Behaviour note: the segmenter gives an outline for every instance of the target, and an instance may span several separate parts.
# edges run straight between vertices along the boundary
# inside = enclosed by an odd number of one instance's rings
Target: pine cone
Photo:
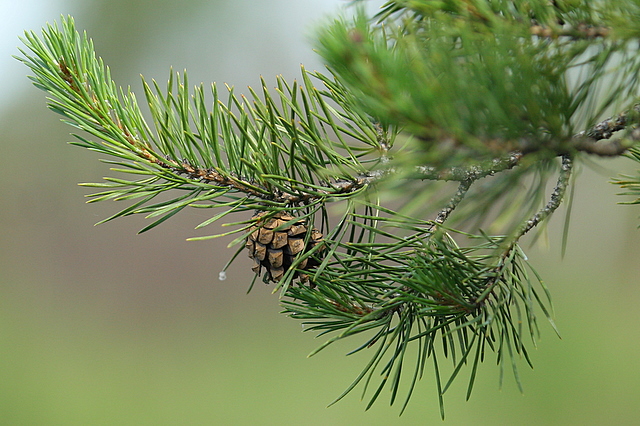
[[[304,220],[296,221],[277,231],[274,230],[295,217],[283,212],[278,213],[267,219],[261,219],[268,212],[259,212],[252,219],[258,219],[256,223],[252,228],[245,245],[249,252],[249,257],[255,261],[252,270],[259,275],[263,266],[266,270],[266,280],[273,282],[278,282],[290,267],[298,254],[310,250],[322,242],[323,234],[315,228],[309,231],[305,225]],[[308,257],[298,265],[296,269],[309,269],[319,264],[315,257]],[[308,275],[296,273],[293,278],[300,278],[302,282],[308,280]],[[310,234],[305,248],[305,241],[308,233]]]

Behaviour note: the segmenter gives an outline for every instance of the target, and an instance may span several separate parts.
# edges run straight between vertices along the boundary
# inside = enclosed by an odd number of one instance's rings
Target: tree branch
[[[625,153],[633,144],[626,140],[620,139],[608,141],[605,143],[598,142],[598,140],[584,137],[582,138],[577,138],[573,146],[575,150],[604,157],[616,157]],[[631,135],[632,136],[631,141],[637,141],[639,135],[637,131],[633,131]]]
[[[511,244],[509,250],[510,251],[520,238],[553,213],[559,206],[567,190],[573,167],[573,162],[570,156],[566,155],[563,155],[561,168],[556,185],[547,204],[530,219],[527,221],[517,234],[515,239]]]
[[[564,155],[562,158],[562,164],[556,185],[547,204],[525,223],[508,244],[502,253],[498,264],[495,268],[492,277],[488,279],[485,289],[473,304],[478,307],[491,295],[494,289],[501,280],[502,272],[507,263],[510,253],[516,246],[519,239],[540,223],[551,215],[559,206],[567,190],[573,167],[573,162],[570,156]]]
[[[640,140],[640,129],[635,128],[630,134],[630,142],[621,139],[608,141],[608,143],[598,143],[599,141],[610,139],[614,133],[623,130],[632,124],[629,115],[640,113],[640,104],[635,104],[630,111],[626,111],[614,117],[607,118],[586,131],[583,131],[574,136],[574,140],[573,149],[591,154],[609,157],[622,155],[636,142]]]
[[[568,37],[574,40],[579,40],[601,38],[607,37],[611,32],[610,28],[598,26],[593,26],[584,24],[580,24],[575,27],[563,28],[552,28],[547,26],[537,25],[533,25],[530,29],[531,34],[539,37],[555,39],[561,37]]]
[[[461,182],[458,187],[456,192],[447,205],[447,206],[440,211],[434,221],[437,224],[443,224],[448,218],[453,211],[462,200],[468,191],[471,186],[475,181],[470,179]]]
[[[494,159],[485,167],[481,165],[476,165],[468,167],[459,166],[442,170],[431,166],[419,166],[416,171],[418,178],[423,179],[449,181],[474,181],[488,176],[492,176],[500,172],[511,169],[518,165],[524,154],[515,150],[503,157]]]

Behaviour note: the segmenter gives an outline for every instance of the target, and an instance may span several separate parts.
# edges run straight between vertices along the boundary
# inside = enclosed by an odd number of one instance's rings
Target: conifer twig
[[[541,222],[550,216],[560,205],[568,188],[571,175],[573,168],[573,159],[568,155],[563,155],[561,158],[561,167],[557,181],[553,191],[548,202],[544,207],[525,223],[523,227],[517,233],[514,242],[527,233]]]
[[[449,202],[438,214],[434,220],[435,223],[442,225],[448,218],[453,211],[462,200],[470,188],[474,181],[474,180],[469,179],[461,182],[460,183],[456,192]]]
[[[484,292],[482,292],[480,297],[474,301],[474,305],[478,306],[491,295],[491,290],[497,285],[499,280],[502,275],[502,269],[506,266],[506,261],[517,244],[520,238],[530,231],[553,213],[560,205],[568,188],[573,166],[573,161],[571,157],[567,155],[563,155],[561,169],[556,184],[547,204],[528,220],[524,224],[512,238],[508,241],[499,258],[499,262],[495,268],[493,276],[488,281]]]

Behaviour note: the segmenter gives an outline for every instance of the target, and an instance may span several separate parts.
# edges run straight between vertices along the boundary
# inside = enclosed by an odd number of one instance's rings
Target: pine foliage
[[[219,221],[232,226],[231,232],[192,239],[235,235],[230,263],[247,247],[254,271],[280,291],[284,312],[328,339],[316,352],[336,341],[358,335],[361,341],[352,353],[367,352],[372,357],[341,397],[361,383],[370,407],[388,388],[391,402],[405,409],[418,380],[430,369],[435,374],[437,394],[444,417],[443,394],[464,371],[470,396],[480,363],[493,355],[502,369],[510,369],[520,387],[517,369],[521,359],[531,365],[528,347],[537,343],[540,315],[554,328],[550,294],[518,244],[521,238],[540,226],[558,208],[571,184],[573,164],[588,155],[626,156],[640,163],[637,123],[640,1],[593,1],[400,0],[387,2],[373,18],[356,7],[353,16],[336,18],[319,29],[316,48],[327,64],[327,74],[301,69],[300,81],[288,82],[281,78],[239,97],[231,87],[190,86],[186,73],[171,73],[166,87],[143,79],[144,100],[151,117],[145,117],[133,92],[117,87],[86,34],[77,33],[71,16],[44,28],[40,35],[26,31],[21,59],[32,71],[34,85],[48,93],[49,107],[78,131],[74,144],[98,152],[117,174],[102,183],[83,184],[97,189],[89,201],[124,200],[128,206],[101,222],[141,213],[151,220],[140,232],[149,231],[187,207],[215,209],[198,229]],[[614,181],[640,202],[640,177],[624,176]]]

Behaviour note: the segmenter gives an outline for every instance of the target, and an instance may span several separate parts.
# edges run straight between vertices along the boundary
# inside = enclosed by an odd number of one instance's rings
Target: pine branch
[[[143,118],[133,93],[120,92],[109,78],[109,71],[95,55],[91,41],[75,32],[73,19],[63,19],[62,28],[48,26],[40,39],[33,33],[26,33],[25,44],[36,56],[31,56],[24,51],[22,61],[35,72],[34,83],[54,96],[49,106],[75,126],[103,142],[93,142],[79,135],[77,145],[125,160],[116,171],[153,176],[174,184],[173,188],[193,191],[188,201],[176,198],[175,208],[215,201],[213,194],[231,201],[230,208],[244,210],[265,206],[289,205],[293,207],[355,194],[367,187],[374,180],[365,171],[364,161],[380,158],[393,143],[393,133],[387,126],[383,129],[356,108],[353,97],[336,82],[318,73],[311,74],[302,69],[305,88],[295,83],[292,87],[279,78],[276,97],[283,103],[279,106],[263,81],[264,101],[253,91],[253,102],[238,99],[231,88],[226,104],[219,99],[217,89],[213,86],[213,110],[205,110],[205,95],[202,85],[189,92],[187,77],[171,74],[165,94],[154,81],[151,86],[143,81],[146,97],[155,122],[156,134]],[[128,181],[120,179],[111,184],[91,185],[104,189],[94,199],[121,199],[158,193],[169,189],[156,187],[155,180]],[[139,205],[116,216],[155,212]],[[327,90],[321,91],[315,87],[310,77],[324,84]],[[352,146],[343,137],[351,138],[361,144]],[[390,134],[383,142],[379,140],[381,131]],[[328,102],[335,102],[342,110],[335,110]],[[339,135],[336,143],[329,135]],[[165,211],[167,205],[157,206]]]
[[[549,201],[544,208],[537,213],[530,219],[526,223],[518,233],[517,238],[519,238],[527,233],[541,222],[552,214],[559,206],[564,197],[569,186],[569,182],[573,166],[573,160],[568,156],[566,155],[562,157],[562,166],[560,171],[558,180]]]
[[[561,37],[568,37],[574,40],[585,40],[597,38],[606,38],[611,32],[610,28],[604,27],[595,27],[584,24],[580,24],[575,28],[558,28],[536,25],[531,26],[530,30],[532,35],[547,38],[551,38],[553,39]]]
[[[452,1],[447,7],[430,5],[425,2],[389,1],[379,18],[381,24],[373,25],[364,17],[358,16],[352,21],[338,20],[322,32],[318,44],[319,52],[343,80],[348,88],[359,94],[370,113],[383,121],[403,126],[424,140],[424,149],[443,160],[464,163],[473,158],[496,158],[511,151],[528,152],[546,150],[552,155],[564,154],[576,130],[597,122],[607,108],[613,107],[619,111],[630,110],[636,96],[633,90],[640,67],[635,43],[637,36],[628,18],[632,11],[598,4],[555,7],[546,1],[530,2],[527,6],[481,1]],[[560,36],[544,41],[532,42],[530,23],[532,16],[541,25],[560,30],[570,28],[616,28],[605,36],[585,39]],[[588,69],[568,88],[566,75],[578,67]],[[583,143],[578,148],[585,151],[603,152]],[[442,7],[437,19],[425,19]],[[604,81],[611,72],[617,73],[613,80]],[[610,156],[623,149],[606,150]],[[476,11],[482,15],[482,19],[474,20]],[[443,140],[452,148],[443,150]],[[558,19],[566,22],[560,27]]]
[[[439,224],[440,225],[444,224],[453,211],[457,206],[463,199],[475,180],[469,179],[463,181],[459,184],[458,189],[445,208],[440,211],[437,216],[434,220],[435,224]]]
[[[82,132],[73,143],[107,156],[113,171],[130,178],[108,177],[105,183],[83,184],[99,188],[90,201],[123,200],[133,203],[104,221],[139,213],[153,219],[141,232],[161,224],[186,207],[219,209],[197,228],[244,213],[229,232],[193,239],[239,234],[230,245],[241,245],[229,263],[245,248],[253,262],[252,270],[280,291],[285,312],[328,339],[314,354],[341,339],[363,335],[364,342],[352,352],[371,352],[371,360],[338,400],[362,383],[371,407],[387,387],[392,404],[399,401],[403,386],[406,393],[401,410],[405,410],[417,382],[432,364],[443,417],[443,395],[465,367],[469,373],[468,399],[479,367],[489,352],[494,352],[501,369],[510,364],[519,387],[517,364],[520,357],[531,365],[524,338],[529,335],[534,345],[539,334],[537,314],[540,310],[554,328],[549,294],[517,242],[551,216],[564,199],[578,155],[625,156],[640,162],[638,143],[639,32],[632,16],[640,16],[640,9],[585,2],[454,0],[446,2],[398,0],[387,2],[374,19],[360,13],[352,20],[340,19],[320,30],[318,49],[328,65],[330,75],[302,70],[300,83],[277,78],[275,89],[262,82],[259,90],[240,97],[227,85],[228,97],[221,99],[217,87],[189,86],[187,75],[171,72],[166,89],[142,79],[150,119],[144,118],[134,93],[117,88],[88,37],[77,32],[71,17],[45,28],[41,36],[26,32],[21,60],[32,70],[34,84],[48,93],[49,107]],[[640,178],[628,177],[615,182],[638,197]],[[611,108],[623,113],[602,121],[603,112]],[[341,203],[340,214],[329,214],[328,203]],[[408,367],[404,359],[413,350],[417,364]],[[554,191],[546,197],[547,183],[557,175]],[[396,197],[398,208],[389,208],[390,196]],[[156,202],[158,194],[172,194]]]
[[[431,166],[418,166],[416,176],[422,179],[426,179],[446,181],[456,181],[460,182],[475,181],[505,171],[509,170],[517,166],[524,155],[520,152],[513,152],[503,157],[494,159],[484,164],[480,164],[467,167],[461,166],[456,166],[446,169],[441,169]]]
[[[518,240],[551,215],[560,205],[568,188],[573,167],[573,160],[568,156],[562,156],[562,167],[559,174],[558,180],[547,204],[531,218],[524,223],[515,236],[511,239],[503,250],[496,268],[496,274],[494,279],[489,280],[483,293],[480,298],[474,302],[478,305],[482,303],[492,295],[491,290],[497,285],[501,270],[504,268],[511,253],[516,247]]]
[[[640,140],[640,135],[637,130],[639,105],[634,105],[633,108],[618,115],[604,120],[587,130],[579,133],[573,137],[575,141],[573,145],[576,150],[601,156],[619,156],[624,154],[635,144]],[[598,144],[597,141],[609,139],[617,132],[624,130],[631,126],[630,138],[628,140],[622,139],[612,140],[605,144]]]

